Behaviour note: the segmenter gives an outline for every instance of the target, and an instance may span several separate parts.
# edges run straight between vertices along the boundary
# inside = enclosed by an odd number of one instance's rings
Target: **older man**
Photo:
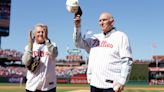
[[[126,34],[120,31],[117,31],[114,26],[114,19],[111,13],[105,12],[104,12],[100,15],[99,20],[99,24],[102,31],[102,32],[98,34],[94,34],[92,37],[85,39],[82,38],[80,30],[81,26],[81,22],[80,15],[78,15],[74,18],[74,22],[75,26],[74,29],[73,38],[75,42],[76,47],[82,48],[86,50],[89,54],[89,60],[87,73],[87,77],[88,81],[90,84],[91,88],[91,92],[120,92],[122,91],[127,80],[129,76],[131,70],[132,60],[132,54],[131,49],[128,38]]]
[[[33,32],[32,30],[29,34],[29,39],[28,44],[25,48],[24,55],[23,53],[22,60],[27,68],[28,69],[27,72],[26,92],[56,92],[56,75],[55,70],[56,62],[56,58],[58,54],[57,45],[56,47],[55,43],[52,43],[48,37],[48,29],[47,25],[43,24],[36,24],[34,27]]]

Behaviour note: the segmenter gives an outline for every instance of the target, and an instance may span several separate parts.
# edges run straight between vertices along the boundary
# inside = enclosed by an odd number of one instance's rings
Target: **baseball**
[[[67,0],[66,3],[66,8],[68,12],[75,13],[78,11],[79,4],[78,0]]]

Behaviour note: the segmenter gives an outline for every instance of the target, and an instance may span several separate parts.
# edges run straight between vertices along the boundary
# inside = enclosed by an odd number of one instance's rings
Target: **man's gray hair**
[[[37,23],[34,27],[32,31],[33,31],[34,34],[35,32],[37,27],[41,27],[46,29],[44,30],[48,30],[48,26],[45,24],[41,23]]]

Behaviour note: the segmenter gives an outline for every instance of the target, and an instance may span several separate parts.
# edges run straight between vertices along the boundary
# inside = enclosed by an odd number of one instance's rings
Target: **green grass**
[[[17,83],[0,83],[0,86],[19,86],[21,84]],[[23,86],[25,85],[24,83]]]
[[[73,87],[75,86],[80,87],[89,87],[89,84],[57,84],[57,86],[64,87],[62,86]]]
[[[164,92],[162,91],[151,91],[139,90],[126,90],[122,92]]]
[[[21,88],[13,89],[10,88],[6,89],[0,89],[0,92],[27,92],[23,89],[19,89]],[[62,91],[61,90],[61,92],[62,92]]]
[[[57,87],[57,92],[65,92],[73,90],[81,89],[86,88],[84,89],[89,89],[89,85],[87,84],[58,84]],[[26,85],[24,83],[22,88],[21,86],[20,88],[20,84],[14,83],[0,83],[0,85],[1,87],[4,86],[8,86],[8,88],[4,88],[0,88],[0,92],[25,92],[24,86]],[[164,85],[126,85],[127,88],[164,88]],[[133,90],[129,89],[128,91],[127,89],[122,92],[164,92],[164,90],[160,90],[162,91],[158,90]],[[10,86],[18,86],[15,88],[10,88]],[[69,89],[67,88],[61,88],[64,87],[70,87]]]
[[[125,86],[130,88],[131,87],[135,88],[133,87],[140,88],[164,88],[164,85],[128,85],[130,84],[127,85]]]

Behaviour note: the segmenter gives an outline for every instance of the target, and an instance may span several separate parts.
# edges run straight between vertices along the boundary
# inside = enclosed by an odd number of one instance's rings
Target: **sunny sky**
[[[97,33],[102,32],[98,24],[98,20],[100,13],[105,11],[110,12],[113,14],[115,21],[115,25],[116,29],[125,32],[128,36],[130,40],[132,48],[133,54],[134,59],[151,59],[152,55],[164,55],[164,16],[164,0],[79,0],[80,5],[83,11],[82,20],[82,33],[85,33],[88,29],[93,31],[93,33]],[[15,49],[19,51],[23,52],[26,45],[28,41],[28,33],[36,23],[44,23],[48,25],[49,29],[49,38],[57,44],[59,50],[59,54],[58,58],[60,59],[64,58],[67,54],[66,50],[68,47],[71,49],[75,48],[72,38],[73,28],[73,20],[74,14],[67,12],[65,5],[66,0],[12,0],[11,8],[10,33],[8,37],[2,37],[2,42],[1,47],[4,49]],[[81,54],[85,57],[89,56],[83,49]],[[156,49],[152,47],[152,44],[155,45]]]

